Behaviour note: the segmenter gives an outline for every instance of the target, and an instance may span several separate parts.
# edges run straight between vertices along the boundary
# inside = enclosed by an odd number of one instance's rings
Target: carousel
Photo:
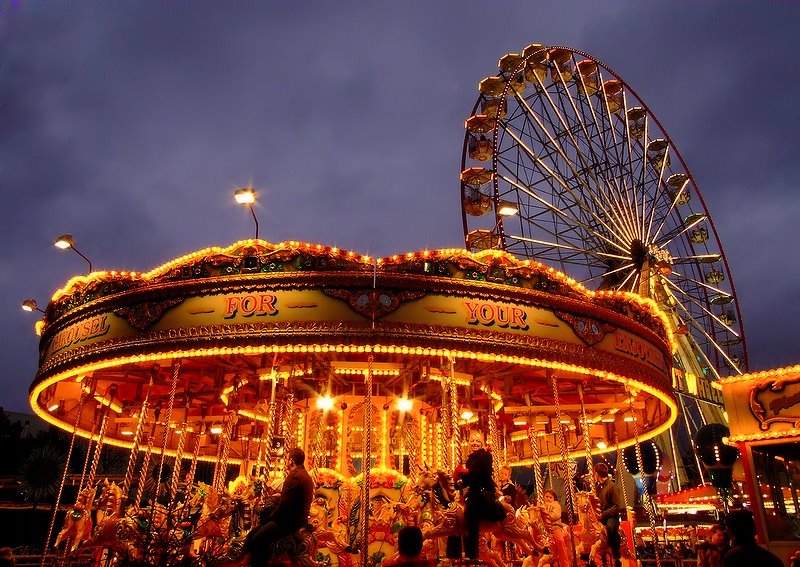
[[[47,538],[63,555],[101,564],[206,565],[237,558],[244,535],[257,523],[257,510],[283,478],[284,455],[293,447],[303,448],[316,486],[308,527],[278,543],[275,552],[302,566],[375,566],[396,554],[396,534],[403,525],[420,526],[426,538],[425,553],[431,558],[445,558],[445,539],[463,531],[463,512],[450,475],[467,459],[470,435],[490,447],[496,472],[503,465],[531,472],[531,506],[504,504],[505,520],[481,527],[481,560],[498,567],[528,555],[540,563],[548,556],[547,525],[538,513],[545,488],[557,486],[567,522],[572,564],[604,554],[591,477],[576,484],[576,462],[593,463],[631,450],[642,469],[641,443],[667,431],[676,420],[678,404],[672,385],[673,336],[669,319],[654,301],[625,291],[591,291],[553,268],[500,251],[428,250],[375,259],[324,245],[249,240],[190,253],[145,273],[103,271],[75,277],[53,295],[38,326],[40,338],[39,370],[30,389],[30,406],[48,423],[90,443],[76,500],[63,525],[52,524]],[[99,455],[113,447],[128,452],[127,470],[117,483],[98,475]]]

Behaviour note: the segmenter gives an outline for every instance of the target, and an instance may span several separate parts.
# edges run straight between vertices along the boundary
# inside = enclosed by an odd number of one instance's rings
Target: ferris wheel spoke
[[[601,277],[606,277],[610,275],[624,271],[628,269],[634,268],[635,264],[633,263],[629,263],[612,270],[606,271],[600,274],[584,279],[580,281],[581,284],[585,284]]]
[[[577,121],[580,125],[586,139],[586,144],[590,153],[592,154],[592,163],[598,165],[604,161],[595,153],[591,135],[587,126],[587,122],[584,118],[585,113],[583,109],[579,109],[571,92],[567,85],[564,85],[564,90]],[[612,192],[614,185],[604,172],[602,176],[603,183],[597,182],[597,176],[592,172],[601,193],[608,191],[609,195],[605,198],[610,198],[609,202],[613,204],[609,211],[619,212],[621,214],[630,213],[627,207],[623,206],[624,201],[620,202]],[[592,116],[591,123],[600,140],[604,154],[608,155],[604,143],[604,139],[600,133],[591,103],[586,103]],[[618,218],[619,222],[625,225],[628,238],[633,239],[635,232],[633,225],[631,222],[632,217],[628,214],[624,219]],[[578,74],[584,92],[586,92],[586,87],[582,75]],[[584,98],[578,97],[581,102],[581,108],[584,104]],[[591,167],[587,168],[591,173]],[[613,169],[611,171],[613,179]]]
[[[612,137],[610,146],[613,148],[619,170],[617,178],[621,180],[625,188],[625,181],[626,177],[624,167],[626,160],[623,160],[619,152],[619,141],[617,140],[613,114],[610,109],[608,96],[603,95],[599,97],[602,112],[600,114],[609,126],[605,131],[610,131]],[[634,178],[632,174],[630,179],[634,190],[634,199],[631,203],[636,205],[637,201],[635,198],[637,184],[633,183]],[[602,73],[598,68],[598,75],[600,84],[605,85],[604,77]],[[638,208],[636,208],[636,213],[635,218],[641,223],[641,218],[638,213]],[[640,230],[636,233],[641,240],[643,234],[643,230]],[[598,93],[605,92],[602,86]],[[625,104],[623,99],[623,108],[626,108]]]
[[[675,276],[675,277],[686,281],[692,284],[696,287],[704,290],[713,292],[716,295],[728,296],[731,294],[719,288],[702,281],[691,278],[691,277],[673,270],[671,275]]]
[[[618,177],[615,172],[615,167],[608,159],[611,153],[607,146],[605,137],[599,127],[596,114],[590,101],[585,101],[584,97],[577,97],[581,101],[580,110],[576,104],[569,86],[562,82],[564,95],[559,91],[559,98],[566,98],[569,102],[577,123],[581,126],[585,136],[586,145],[593,158],[592,165],[601,170],[603,183],[597,182],[597,176],[589,167],[588,171],[592,172],[597,184],[597,189],[610,205],[606,211],[620,212],[616,216],[619,223],[626,225],[628,240],[634,240],[636,232],[631,209],[625,205],[625,200],[620,201],[613,190],[616,186],[615,181]],[[595,140],[599,140],[599,144],[605,159],[599,159],[594,150]],[[592,124],[596,135],[592,137],[586,125],[588,121]],[[588,107],[592,120],[585,120],[586,113],[583,109],[584,106]],[[615,163],[619,163],[620,156],[616,147],[615,152],[617,159]],[[620,215],[624,215],[624,221]],[[609,126],[613,128],[613,123]],[[607,173],[611,174],[610,178]]]
[[[537,215],[523,219],[530,225],[553,238],[552,242],[523,235],[512,235],[508,238],[514,238],[529,244],[540,244],[554,249],[559,253],[556,259],[561,262],[600,269],[604,269],[608,258],[614,255],[597,251],[591,247],[587,246],[587,238],[575,228],[568,229],[555,223],[552,229],[539,219],[547,211],[541,211]],[[583,262],[577,262],[560,254],[565,250],[584,257]],[[537,258],[546,253],[544,249],[537,249],[535,254]],[[598,264],[593,264],[587,261],[587,255],[598,260]],[[521,223],[521,229],[525,225]]]
[[[668,145],[665,150],[665,154],[660,167],[658,178],[655,184],[655,188],[650,205],[650,216],[646,231],[644,231],[645,241],[649,241],[656,212],[659,210],[656,204],[660,194],[660,189],[663,184],[663,178],[668,162],[670,150],[670,146]]]
[[[582,199],[576,195],[574,191],[565,180],[540,159],[535,153],[514,131],[507,129],[506,132],[512,137],[528,156],[532,160],[537,163],[543,169],[554,179],[572,196],[573,200],[584,212],[590,216],[597,222],[601,224],[612,234],[618,235],[618,226],[613,229],[606,224],[603,219],[596,214]],[[594,195],[590,188],[585,185],[581,178],[574,169],[571,163],[564,153],[562,148],[555,142],[549,132],[545,132],[557,148],[561,156],[572,170],[574,175],[573,179],[577,181],[587,189],[590,195]],[[538,116],[531,110],[534,117],[538,122]],[[544,130],[543,125],[539,126]],[[528,194],[534,196],[532,192]],[[622,243],[622,238],[618,237]]]
[[[536,239],[521,235],[507,235],[511,238],[543,246],[563,249],[582,254],[588,254],[602,260],[611,259],[630,260],[630,257],[620,256],[592,250],[589,250],[583,247],[577,247],[572,245]],[[604,272],[607,273],[612,273],[620,270],[614,270],[611,272]],[[629,264],[629,266],[633,266],[633,264]]]
[[[689,301],[704,312],[708,316],[714,320],[731,334],[738,338],[740,338],[739,334],[732,328],[724,322],[715,314],[704,306],[702,302],[688,293],[679,286],[667,278],[665,278],[668,284],[674,289],[682,294]]]
[[[640,278],[641,272],[638,270],[633,270],[622,282],[619,287],[621,289],[625,289],[625,285],[628,280],[631,276],[635,276],[634,277],[630,290],[631,293],[635,293],[636,289],[637,289]]]
[[[548,90],[536,76],[539,87],[536,97],[540,100],[546,98],[550,106],[542,104],[542,110],[546,114],[545,118],[555,126],[550,110],[558,117],[558,121],[563,128],[563,133],[569,137],[583,169],[579,172],[575,170],[564,146],[556,140],[562,136],[557,133],[549,131],[542,122],[543,117],[534,112],[527,98],[516,95],[520,108],[525,110],[526,121],[530,123],[530,116],[536,121],[536,125],[531,124],[539,142],[544,146],[548,146],[547,142],[538,135],[540,131],[546,134],[551,146],[559,153],[567,166],[571,169],[573,176],[588,192],[596,206],[611,217],[609,208],[595,199],[596,194],[602,195],[602,188],[609,180],[604,179],[605,183],[601,183],[592,169],[592,164],[600,162],[595,159],[592,163],[587,162],[588,158],[584,153],[579,142],[575,137],[574,127],[570,126],[563,113],[553,99]],[[581,183],[581,172],[588,172],[596,184],[595,191],[585,183]],[[585,131],[585,126],[580,118],[576,115],[576,126],[581,126]],[[616,224],[621,232],[626,232],[620,222]],[[587,144],[591,151],[591,143]]]
[[[551,209],[555,213],[584,229],[587,233],[592,235],[600,240],[604,241],[624,254],[627,252],[622,246],[596,231],[574,216],[568,215],[560,208],[547,201],[526,187],[519,184],[514,180],[498,174],[500,178],[507,183],[515,187],[519,190],[525,193],[530,197],[538,201],[543,205]]]
[[[688,189],[688,180],[675,194],[670,201],[670,204],[668,209],[664,215],[657,229],[653,233],[651,237],[650,236],[651,241],[657,241],[669,218],[683,195]]]

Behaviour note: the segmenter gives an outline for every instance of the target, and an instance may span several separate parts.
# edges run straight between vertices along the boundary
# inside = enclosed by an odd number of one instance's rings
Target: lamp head
[[[23,310],[28,312],[32,312],[38,309],[38,306],[36,301],[32,299],[27,299],[22,302],[21,306]]]
[[[501,216],[508,217],[516,215],[519,211],[519,207],[515,203],[508,201],[498,201],[497,208],[497,214]]]
[[[58,237],[54,242],[54,246],[60,249],[68,249],[74,247],[74,240],[70,234],[65,234]]]
[[[256,194],[253,189],[248,187],[249,188],[240,188],[235,191],[234,196],[235,201],[239,204],[250,205],[254,204],[256,201]]]

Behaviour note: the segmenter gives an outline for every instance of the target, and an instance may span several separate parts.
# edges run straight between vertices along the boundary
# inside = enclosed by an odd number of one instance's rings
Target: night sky
[[[87,266],[79,256],[52,248],[54,237],[68,232],[97,268],[146,271],[170,259],[209,245],[226,245],[254,234],[249,212],[231,200],[235,187],[252,184],[259,192],[258,214],[262,239],[317,241],[377,257],[425,248],[463,246],[458,179],[465,121],[476,99],[478,80],[497,73],[497,58],[533,42],[569,46],[591,53],[617,72],[656,113],[693,172],[719,234],[733,274],[745,326],[752,370],[800,363],[797,337],[800,226],[800,160],[796,143],[800,129],[800,3],[621,2],[349,2],[27,1],[0,0],[0,296],[4,313],[0,325],[0,407],[27,412],[27,392],[36,370],[38,340],[32,329],[37,317],[18,308],[22,300],[33,297],[43,307],[56,289]]]

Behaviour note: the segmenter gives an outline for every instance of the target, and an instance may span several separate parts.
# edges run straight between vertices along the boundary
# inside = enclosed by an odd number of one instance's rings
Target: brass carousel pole
[[[642,478],[644,496],[647,501],[646,509],[652,534],[653,548],[656,563],[656,567],[661,567],[660,555],[658,551],[658,541],[653,504],[653,500],[644,478],[644,473],[643,462],[639,438],[638,421],[634,412],[633,403],[633,396],[626,385],[626,391],[628,395],[629,408],[631,414],[634,433],[636,459],[640,474]]]
[[[561,416],[557,378],[554,371],[548,369],[548,378],[550,379],[553,392],[555,411],[558,424],[558,439],[565,476],[564,482],[567,488],[567,503],[568,519],[570,527],[569,531],[571,547],[571,561],[573,567],[577,567],[577,556],[574,533],[571,527],[574,521],[574,485],[570,473],[569,458],[566,449],[566,442],[563,424],[561,422]]]
[[[586,454],[586,464],[587,476],[589,480],[589,486],[592,493],[597,493],[597,488],[593,473],[593,461],[591,449],[591,439],[589,429],[589,421],[585,410],[584,393],[584,388],[582,382],[577,385],[581,411],[581,426],[583,430],[583,435]]]
[[[536,505],[541,505],[543,501],[543,493],[544,489],[542,479],[539,448],[539,441],[535,426],[535,417],[532,413],[530,394],[526,393],[525,397],[528,408],[528,434],[532,452],[533,462],[535,490],[536,499],[535,500]]]
[[[170,484],[170,497],[174,499],[178,491],[180,480],[180,473],[182,466],[183,453],[187,435],[189,411],[191,404],[191,398],[187,395],[186,397],[184,417],[179,435],[173,469]]]
[[[158,471],[156,479],[156,501],[160,495],[161,485],[161,480],[166,454],[166,448],[168,443],[170,432],[170,425],[172,412],[177,388],[177,384],[181,365],[181,361],[179,360],[174,363],[172,381],[168,406],[165,421],[162,439],[161,453],[159,463]]]
[[[361,493],[361,559],[363,567],[369,567],[368,539],[370,496],[370,482],[372,423],[372,404],[373,366],[374,356],[370,353],[368,360],[368,368],[365,374],[365,388],[363,430],[364,437],[362,467],[363,473],[363,483]]]
[[[451,421],[450,434],[451,460],[451,465],[450,472],[463,461],[460,436],[458,398],[457,385],[455,377],[455,358],[451,357],[448,360],[450,365],[449,380],[449,386],[450,416]]]
[[[141,467],[139,478],[139,483],[135,501],[135,507],[140,509],[141,501],[143,496],[146,480],[152,454],[155,432],[161,412],[161,408],[160,401],[157,402],[154,408],[154,416],[148,437],[148,443]]]
[[[74,447],[78,429],[86,400],[88,397],[88,392],[82,392],[79,402],[78,410],[73,431],[65,461],[62,477],[53,507],[53,512],[44,544],[42,552],[41,563],[41,567],[44,567],[48,547],[49,548],[55,521],[59,505],[69,468],[69,465]]]
[[[153,383],[153,374],[151,374],[147,392],[141,406],[134,436],[122,488],[123,495],[127,497],[129,492],[138,455],[139,447],[141,440],[142,432],[148,409],[149,402],[149,398]]]

